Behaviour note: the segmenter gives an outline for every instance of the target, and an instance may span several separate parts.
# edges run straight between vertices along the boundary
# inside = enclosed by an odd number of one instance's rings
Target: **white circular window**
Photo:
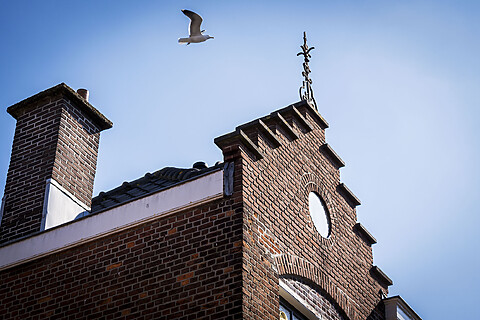
[[[309,211],[316,229],[320,234],[323,238],[328,238],[330,234],[330,219],[328,213],[325,208],[322,201],[318,195],[314,192],[309,192]]]

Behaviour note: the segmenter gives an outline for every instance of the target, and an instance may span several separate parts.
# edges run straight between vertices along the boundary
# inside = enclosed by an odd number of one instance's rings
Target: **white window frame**
[[[321,319],[321,315],[316,315],[314,312],[307,308],[308,303],[289,287],[285,283],[282,279],[279,279],[279,296],[285,300],[296,309],[300,313],[306,318],[310,320],[317,320]]]

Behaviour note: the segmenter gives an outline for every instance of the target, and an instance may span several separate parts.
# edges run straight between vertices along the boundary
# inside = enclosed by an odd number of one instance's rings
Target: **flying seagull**
[[[198,43],[206,41],[207,39],[211,39],[215,38],[208,35],[204,35],[202,34],[205,30],[200,31],[200,26],[203,20],[200,15],[197,14],[189,10],[181,10],[185,15],[191,19],[189,26],[189,37],[187,38],[179,38],[178,41],[180,43],[187,43],[188,46],[191,43]]]

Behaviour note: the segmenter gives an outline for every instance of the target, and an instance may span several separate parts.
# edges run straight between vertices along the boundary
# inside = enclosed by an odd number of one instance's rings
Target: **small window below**
[[[311,217],[316,229],[322,237],[327,238],[330,236],[331,227],[330,224],[330,218],[328,212],[325,208],[324,202],[323,201],[318,194],[314,192],[309,192],[309,210]]]
[[[280,296],[280,312],[279,319],[282,320],[307,320],[307,318],[305,317],[296,309],[289,303],[284,299]]]

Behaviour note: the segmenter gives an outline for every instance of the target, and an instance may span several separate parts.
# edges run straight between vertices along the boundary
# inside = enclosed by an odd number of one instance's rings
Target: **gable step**
[[[359,236],[370,246],[376,243],[377,243],[377,241],[371,234],[362,224],[358,222],[354,225],[354,229]]]
[[[337,191],[354,207],[355,207],[361,204],[360,200],[356,197],[350,189],[343,183],[342,183],[337,186]]]
[[[345,163],[338,155],[330,146],[330,145],[326,143],[320,147],[320,151],[323,152],[333,165],[338,169],[345,166]]]
[[[271,115],[275,118],[278,119],[278,123],[284,130],[291,139],[294,140],[298,139],[299,137],[290,125],[280,113],[281,112],[275,112]]]
[[[370,271],[372,275],[382,286],[387,287],[393,285],[393,281],[377,266],[372,266],[372,267],[370,270]]]

